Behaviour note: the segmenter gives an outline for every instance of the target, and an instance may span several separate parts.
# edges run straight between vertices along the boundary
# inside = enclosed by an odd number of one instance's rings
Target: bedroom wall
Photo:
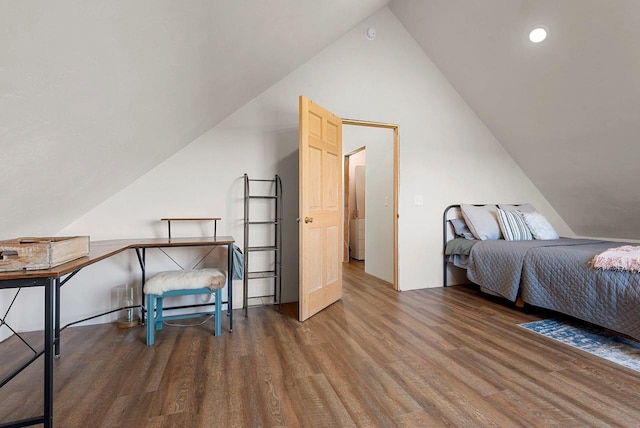
[[[570,230],[469,107],[463,101],[390,11],[385,8],[357,27],[302,66],[157,167],[62,230],[60,234],[89,234],[93,240],[126,237],[164,236],[166,227],[157,220],[165,216],[221,216],[223,220],[218,233],[232,235],[242,243],[242,175],[245,171],[254,177],[269,177],[276,173],[283,177],[285,200],[285,230],[283,283],[285,300],[296,300],[298,283],[297,243],[298,165],[298,95],[303,94],[342,117],[393,123],[400,125],[399,286],[401,290],[441,286],[441,219],[444,208],[451,203],[530,202],[548,217],[562,235],[571,235]],[[132,252],[118,256],[83,270],[63,288],[63,323],[112,307],[114,287],[121,283],[138,281],[139,268]],[[21,330],[39,328],[41,306],[34,290],[21,299]],[[162,254],[150,256],[155,270],[170,265]],[[364,30],[371,26],[378,30],[375,41],[365,39]],[[236,303],[240,302],[241,281],[234,284]],[[203,231],[196,225],[179,233],[198,234]],[[414,205],[414,195],[424,196],[424,205]],[[187,263],[192,254],[175,253]]]

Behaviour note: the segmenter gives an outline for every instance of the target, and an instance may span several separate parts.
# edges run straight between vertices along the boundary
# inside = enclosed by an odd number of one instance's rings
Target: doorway
[[[366,146],[362,146],[344,155],[344,194],[345,198],[344,205],[344,222],[345,234],[343,260],[345,263],[355,260],[361,261],[364,267],[366,244]]]
[[[392,284],[394,289],[398,290],[398,196],[399,134],[397,125],[347,119],[343,119],[343,130],[344,182],[344,262],[348,262],[350,257],[364,263],[366,272]]]

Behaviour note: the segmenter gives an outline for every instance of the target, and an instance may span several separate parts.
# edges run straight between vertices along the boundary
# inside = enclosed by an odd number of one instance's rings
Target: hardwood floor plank
[[[184,426],[200,427],[222,425],[229,425],[230,415],[239,404],[230,393],[231,384],[229,379],[230,375],[239,375],[235,361],[240,358],[232,354],[233,347],[227,345],[227,339],[223,336],[205,341],[200,349],[200,361],[196,387],[194,391],[193,400],[190,406],[190,413],[189,422]]]
[[[285,376],[278,353],[276,349],[277,345],[276,341],[273,337],[269,337],[260,350],[256,350],[254,363],[257,370],[257,387],[260,389],[263,399],[265,426],[276,427],[299,426],[300,422],[296,415],[291,402],[286,394]]]
[[[324,324],[333,327],[331,335],[333,340],[317,351],[319,355],[318,361],[324,373],[346,403],[349,413],[361,415],[356,420],[363,418],[361,409],[365,408],[372,418],[379,421],[390,421],[394,416],[409,413],[420,409],[419,405],[389,374],[385,367],[381,367],[372,356],[378,352],[371,352],[371,347],[361,347],[356,339],[357,335],[348,334],[342,330],[342,326],[332,322]]]
[[[352,419],[341,401],[324,375],[325,374],[316,374],[305,377],[297,378],[294,381],[297,400],[294,401],[297,411],[302,417],[302,426],[309,427],[355,427],[356,425]]]
[[[403,387],[409,391],[428,413],[447,425],[456,426],[517,426],[508,416],[492,411],[486,412],[483,405],[477,408],[477,404],[484,402],[484,398],[467,389],[459,390],[459,383],[454,379],[436,374],[432,367],[423,365],[412,365],[401,362],[391,366],[395,377],[401,380]]]
[[[561,371],[551,373],[554,382],[559,383],[560,387],[572,391],[572,396],[580,403],[589,403],[589,410],[599,411],[603,416],[615,419],[617,425],[625,425],[634,422],[638,423],[638,404],[640,400],[640,381],[632,382],[625,388],[626,392],[625,397],[618,397],[621,390],[619,382],[596,381],[584,372],[578,364]],[[594,364],[605,364],[594,357],[588,356],[594,359]],[[603,367],[602,372],[608,371],[607,367]],[[617,409],[615,413],[610,413],[613,408]],[[613,380],[616,376],[608,378]],[[589,374],[594,373],[590,369]]]

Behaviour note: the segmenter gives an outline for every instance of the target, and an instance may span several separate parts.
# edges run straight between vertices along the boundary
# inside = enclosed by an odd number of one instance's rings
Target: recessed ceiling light
[[[529,40],[534,43],[539,43],[543,41],[547,38],[548,33],[548,29],[546,27],[542,26],[538,26],[531,31],[529,35]]]

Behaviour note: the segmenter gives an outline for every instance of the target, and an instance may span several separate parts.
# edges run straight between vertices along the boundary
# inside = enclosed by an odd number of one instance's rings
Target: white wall
[[[138,180],[62,230],[59,234],[90,234],[93,240],[122,237],[164,236],[164,227],[157,219],[166,216],[219,216],[224,218],[218,233],[232,235],[242,243],[242,174],[246,172],[255,177],[269,177],[276,173],[283,177],[285,201],[285,229],[283,287],[285,300],[297,300],[298,274],[297,256],[298,152],[298,95],[303,94],[340,116],[399,124],[400,128],[399,286],[401,290],[440,286],[442,282],[441,218],[443,209],[451,203],[514,202],[531,202],[551,220],[561,234],[571,235],[568,228],[483,124],[462,100],[389,10],[383,9],[202,136]],[[63,288],[63,322],[110,307],[113,287],[124,282],[135,282],[139,276],[137,262],[132,253],[99,263],[83,271]],[[37,328],[37,323],[30,321],[30,314],[40,313],[37,304],[30,304],[23,318],[22,329]],[[365,39],[364,30],[371,25],[378,31],[375,41]],[[413,205],[416,193],[424,196],[424,206]],[[159,255],[151,262],[160,269],[165,260]],[[240,302],[240,281],[234,285],[236,302]],[[199,229],[184,232],[198,234]]]
[[[365,241],[365,271],[370,274],[389,282],[393,283],[393,147],[393,130],[389,129],[358,126],[344,126],[343,131],[343,151],[347,152],[366,145],[366,218]]]

